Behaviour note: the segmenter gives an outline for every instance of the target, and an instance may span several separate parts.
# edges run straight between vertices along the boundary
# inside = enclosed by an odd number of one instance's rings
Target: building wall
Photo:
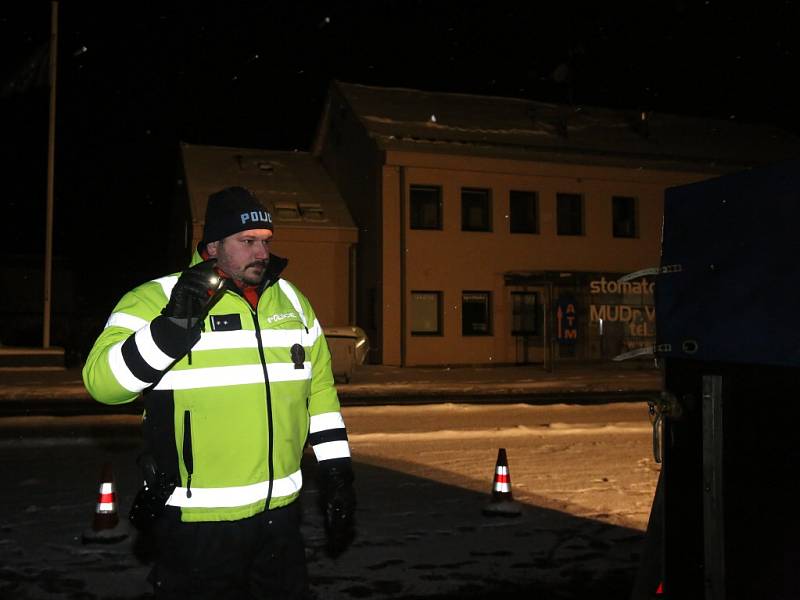
[[[271,249],[274,253],[290,260],[282,276],[294,284],[310,301],[322,326],[350,325],[350,307],[349,303],[352,277],[350,254],[357,241],[357,232],[307,230],[284,227],[276,232],[276,237]]]
[[[356,285],[356,324],[365,330],[370,340],[370,362],[381,363],[383,305],[381,279],[382,262],[381,195],[379,167],[380,154],[360,123],[333,89],[322,125],[325,132],[318,143],[315,153],[339,190],[358,228],[359,242],[356,249],[355,271]]]
[[[403,232],[399,225],[403,203],[402,190],[404,186],[402,176],[402,169],[395,167],[383,167],[381,180],[382,210],[384,217],[380,225],[380,242],[378,257],[380,261],[380,298],[379,321],[381,334],[378,339],[381,350],[381,360],[384,365],[401,365],[404,340],[402,336],[404,316],[402,302],[404,295],[402,287],[402,275],[405,262],[402,242]]]
[[[383,207],[384,259],[383,297],[384,363],[405,365],[448,364],[482,364],[544,361],[546,341],[554,341],[556,330],[544,332],[545,325],[555,329],[555,322],[547,320],[563,291],[580,298],[581,339],[576,348],[555,352],[556,358],[592,358],[600,351],[603,340],[589,334],[588,324],[590,313],[591,298],[585,288],[593,278],[589,273],[626,273],[659,265],[660,229],[664,188],[705,178],[706,174],[666,172],[461,157],[439,157],[394,153],[386,158],[397,164],[384,167]],[[442,186],[443,230],[418,230],[409,228],[409,189],[414,184]],[[413,291],[436,291],[442,293],[442,335],[411,335],[410,298]],[[492,232],[461,231],[461,187],[487,188],[491,191]],[[540,334],[524,340],[511,334],[511,291],[538,292],[540,303]],[[509,190],[537,191],[539,206],[539,234],[509,233]],[[491,292],[491,335],[462,336],[462,294],[466,291]],[[584,235],[566,236],[556,234],[556,193],[582,193],[584,200]],[[628,196],[637,198],[638,237],[630,239],[612,236],[612,196]],[[564,287],[551,277],[523,286],[507,286],[505,276],[507,272],[585,273]],[[388,268],[397,263],[401,269]]]

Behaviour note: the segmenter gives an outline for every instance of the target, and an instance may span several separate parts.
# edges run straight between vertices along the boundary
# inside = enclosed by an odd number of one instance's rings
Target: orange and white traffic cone
[[[128,536],[127,523],[120,523],[117,511],[117,502],[114,484],[112,468],[110,463],[105,463],[102,470],[95,512],[91,528],[84,531],[82,538],[84,543],[96,542],[105,543],[111,543],[120,541]]]
[[[513,498],[511,490],[511,480],[505,448],[500,448],[498,454],[497,458],[490,502],[483,508],[483,513],[488,516],[519,516],[521,513],[521,506]]]

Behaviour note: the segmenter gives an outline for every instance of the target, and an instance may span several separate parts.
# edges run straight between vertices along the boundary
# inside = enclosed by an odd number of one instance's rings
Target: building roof
[[[754,166],[800,156],[800,139],[774,127],[742,124],[735,121],[696,118],[651,112],[616,110],[594,107],[561,105],[522,99],[424,91],[400,88],[382,88],[334,81],[330,102],[340,101],[348,105],[380,149],[496,157],[627,166],[638,163],[647,167],[705,170],[721,170]]]
[[[334,183],[316,158],[305,152],[270,151],[258,149],[196,145],[181,143],[181,152],[193,222],[197,224],[203,222],[208,196],[221,188],[237,185],[248,188],[272,211],[274,223],[281,228],[332,228],[357,230],[353,220]]]

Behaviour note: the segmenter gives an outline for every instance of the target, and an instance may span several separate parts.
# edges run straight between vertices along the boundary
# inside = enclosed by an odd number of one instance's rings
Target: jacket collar
[[[258,292],[263,292],[263,291],[277,282],[281,274],[288,264],[288,259],[276,255],[271,253],[264,278]]]

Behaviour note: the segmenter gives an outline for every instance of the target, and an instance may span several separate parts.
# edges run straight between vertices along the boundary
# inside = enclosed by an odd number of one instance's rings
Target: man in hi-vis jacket
[[[153,533],[157,553],[150,578],[157,598],[305,598],[308,592],[304,545],[300,532],[301,457],[308,441],[318,462],[321,501],[330,550],[338,554],[352,541],[355,502],[349,445],[330,366],[330,353],[320,325],[308,300],[280,275],[288,261],[269,252],[273,233],[272,216],[249,190],[232,186],[209,196],[203,236],[188,270],[139,285],[120,300],[94,345],[83,370],[84,383],[94,399],[107,404],[126,403],[143,396],[146,449],[140,460],[146,484],[135,500],[130,517],[134,524]]]

